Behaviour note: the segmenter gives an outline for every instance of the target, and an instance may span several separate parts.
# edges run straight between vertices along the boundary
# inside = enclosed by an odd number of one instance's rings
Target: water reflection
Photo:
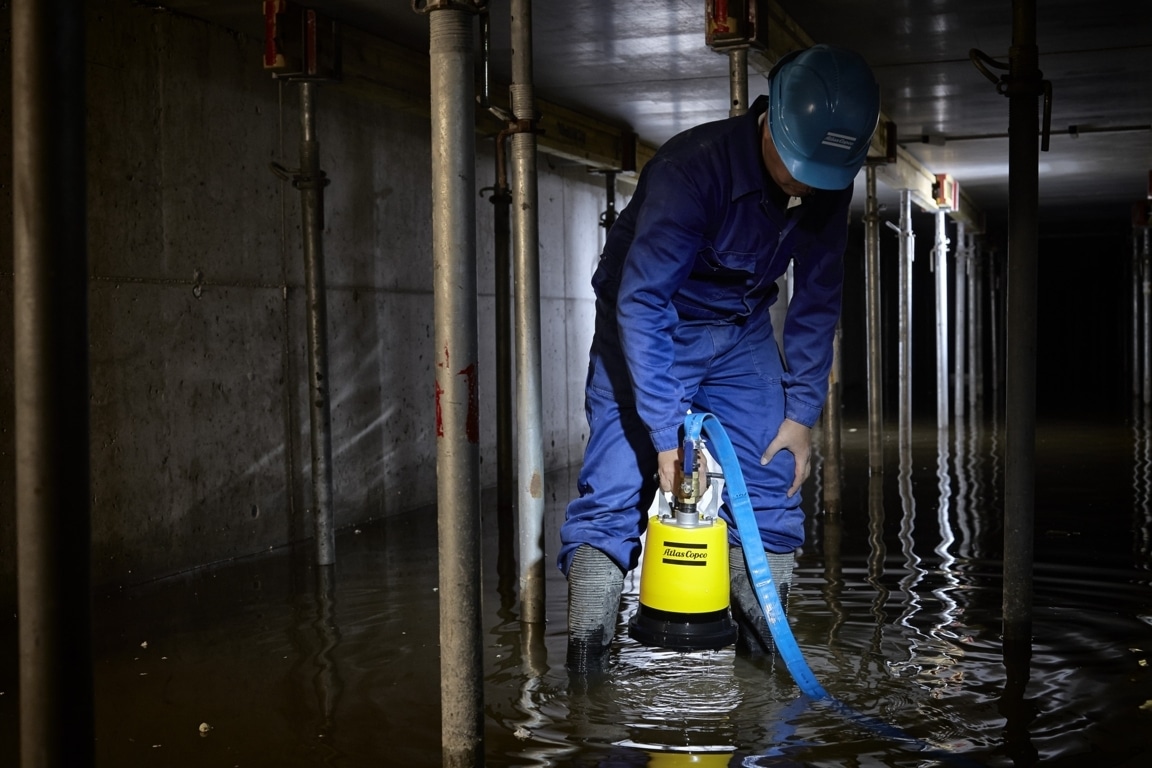
[[[320,566],[315,568],[316,576],[316,615],[312,626],[316,632],[315,676],[313,681],[319,718],[317,728],[318,738],[331,740],[338,722],[337,711],[344,685],[338,667],[337,654],[341,638],[336,621],[336,583],[335,568],[331,566]]]
[[[1145,568],[1152,567],[1150,556],[1152,552],[1152,408],[1134,401],[1132,425],[1134,455],[1133,466],[1133,488],[1134,492],[1133,517],[1133,545],[1135,561]]]
[[[1114,648],[1118,666],[1131,673],[1142,660],[1117,649],[1117,638],[1127,634],[1132,648],[1152,645],[1145,620],[1152,597],[1146,581],[1134,586],[1127,609],[1115,605],[1114,575],[1090,569],[1065,579],[1037,572],[1036,648],[1006,648],[1000,638],[1001,579],[997,545],[999,509],[988,510],[999,492],[986,480],[1000,473],[997,436],[970,422],[951,434],[934,431],[902,446],[894,482],[898,527],[886,528],[886,476],[868,477],[865,509],[846,502],[844,512],[826,505],[809,521],[813,534],[799,566],[790,622],[818,678],[862,718],[804,703],[784,670],[735,657],[729,652],[688,655],[641,648],[618,636],[614,672],[598,692],[554,692],[558,702],[568,696],[567,726],[557,719],[550,730],[551,739],[579,745],[575,753],[587,765],[664,765],[655,756],[678,754],[732,758],[723,765],[840,764],[911,765],[1033,765],[1066,759],[1104,765],[1148,750],[1147,737],[1134,735],[1123,744],[1100,745],[1105,722],[1131,718],[1143,703],[1101,707],[1090,717],[1067,717],[1087,700],[1105,702],[1132,683],[1099,674],[1105,648]],[[1048,606],[1065,604],[1073,582],[1094,596],[1089,604],[1072,608],[1086,626],[1070,628],[1064,612]],[[1121,633],[1107,617],[1118,610],[1132,615]],[[900,554],[895,561],[886,556],[893,544]],[[506,765],[516,765],[518,755],[508,755]]]
[[[861,664],[857,680],[869,677],[868,670],[876,666],[883,675],[882,653],[883,629],[887,623],[887,615],[885,607],[890,597],[890,591],[884,579],[884,570],[886,558],[885,529],[885,509],[883,475],[876,474],[869,477],[868,535],[867,583],[871,588],[873,597],[870,603],[869,612],[872,618],[872,631],[868,647],[870,651],[865,658],[874,661],[870,665]]]
[[[885,472],[870,476],[864,433],[849,433],[842,449],[840,506],[820,508],[820,493],[806,489],[809,541],[800,555],[788,613],[793,631],[817,679],[839,702],[908,736],[899,739],[834,709],[804,701],[783,665],[739,657],[731,650],[677,655],[636,646],[625,629],[636,586],[630,580],[607,681],[586,690],[573,690],[564,665],[566,584],[557,570],[547,572],[547,624],[525,626],[518,620],[514,563],[501,561],[496,523],[485,529],[484,670],[485,766],[657,766],[707,757],[722,765],[875,765],[1101,766],[1139,765],[1152,754],[1152,730],[1146,726],[1152,692],[1152,594],[1149,547],[1152,483],[1152,420],[1142,407],[1127,424],[1041,430],[1038,453],[1034,619],[1031,645],[1014,649],[1002,643],[1001,434],[975,416],[946,439],[931,424],[891,454]],[[436,515],[413,513],[340,533],[338,568],[321,573],[279,553],[100,598],[94,611],[98,765],[274,765],[285,768],[440,765]],[[572,475],[552,479],[545,540],[553,543]],[[0,697],[0,719],[15,719],[15,693]],[[214,726],[203,738],[196,729],[202,721]],[[0,751],[0,765],[16,759]]]
[[[339,671],[339,656],[341,637],[336,615],[337,597],[336,570],[334,566],[315,566],[301,560],[295,564],[294,573],[305,576],[293,591],[291,621],[285,629],[285,638],[290,642],[293,651],[287,679],[299,684],[302,693],[296,726],[307,742],[309,751],[325,766],[337,764],[342,756],[336,745],[339,741],[339,707],[345,685]]]

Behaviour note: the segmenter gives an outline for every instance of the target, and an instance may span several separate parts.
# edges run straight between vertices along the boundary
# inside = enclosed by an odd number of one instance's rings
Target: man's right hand
[[[658,452],[658,478],[661,490],[665,492],[673,492],[677,487],[681,470],[682,456],[682,448]]]

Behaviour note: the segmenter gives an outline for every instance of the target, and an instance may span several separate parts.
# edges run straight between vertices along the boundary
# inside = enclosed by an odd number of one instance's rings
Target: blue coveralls
[[[586,385],[586,413],[591,430],[578,483],[579,497],[570,502],[562,529],[558,565],[566,575],[576,548],[584,542],[604,552],[625,571],[637,567],[648,510],[656,490],[657,452],[678,448],[687,411],[714,413],[729,436],[738,455],[764,546],[772,552],[791,552],[804,542],[801,493],[786,497],[794,477],[795,459],[790,451],[779,451],[766,467],[759,460],[785,417],[811,427],[817,421],[826,395],[834,332],[840,311],[848,211],[852,190],[817,191],[789,211],[786,196],[766,172],[761,152],[759,119],[768,106],[762,95],[745,115],[697,126],[669,140],[645,166],[632,199],[612,227],[592,282],[596,295],[596,322]],[[793,259],[793,289],[783,333],[784,367],[768,312],[777,295],[776,281],[785,271]],[[725,512],[733,544],[739,540],[729,512]]]

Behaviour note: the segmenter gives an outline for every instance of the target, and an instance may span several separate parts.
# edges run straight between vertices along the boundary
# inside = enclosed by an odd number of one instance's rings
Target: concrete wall
[[[262,41],[181,16],[144,9],[124,0],[88,3],[88,148],[93,578],[97,585],[132,583],[275,547],[310,536],[310,469],[305,315],[298,193],[268,170],[272,161],[298,165],[298,87],[273,80],[260,66]],[[332,183],[326,190],[324,248],[327,267],[336,525],[341,527],[429,504],[436,497],[429,122],[426,118],[390,111],[368,97],[323,84],[317,97],[321,164]],[[581,397],[591,330],[592,298],[588,283],[602,244],[603,177],[572,167],[554,167],[542,157],[539,183],[545,460],[548,470],[579,461],[586,436]],[[495,483],[492,206],[477,194],[479,311],[482,481]],[[14,592],[13,344],[10,323],[0,322],[0,597]],[[12,317],[11,205],[8,183],[0,186],[0,316]],[[493,184],[492,144],[481,142],[477,152],[477,189]],[[10,180],[10,125],[0,120],[0,180]],[[7,114],[10,58],[3,56],[0,93]]]

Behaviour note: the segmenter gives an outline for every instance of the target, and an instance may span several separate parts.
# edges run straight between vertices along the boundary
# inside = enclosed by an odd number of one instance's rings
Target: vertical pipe
[[[1009,93],[1009,244],[1006,348],[1012,350],[1006,359],[1006,456],[1004,542],[1005,561],[1004,614],[1004,643],[1030,646],[1031,636],[1035,432],[1036,334],[1035,322],[1038,249],[1038,124],[1036,100],[1040,78],[1036,40],[1036,0],[1013,0],[1013,42],[1010,55],[1011,80],[1020,86]]]
[[[616,188],[616,171],[606,171],[605,176],[606,209],[601,218],[601,224],[607,233],[615,222],[617,216],[615,196]]]
[[[865,248],[865,273],[867,309],[866,322],[868,351],[867,366],[868,390],[869,463],[870,474],[883,472],[883,390],[880,270],[879,219],[876,185],[876,167],[868,163],[865,168],[866,176]]]
[[[841,469],[842,402],[841,395],[841,352],[842,330],[838,321],[833,338],[833,360],[830,372],[827,400],[823,415],[823,433],[825,449],[823,467],[823,494],[825,511],[833,515],[838,514],[842,506]]]
[[[511,247],[510,217],[511,195],[508,187],[504,151],[506,134],[502,132],[497,136],[495,145],[496,181],[492,196],[494,228],[494,266],[495,280],[494,291],[496,410],[497,474],[496,504],[500,555],[497,568],[502,580],[512,578],[515,567],[515,532],[514,509],[515,489],[512,386],[512,332]],[[488,19],[490,14],[483,14],[481,19]]]
[[[978,413],[979,394],[983,386],[981,365],[982,351],[981,297],[982,287],[980,277],[982,270],[978,241],[970,235],[970,244],[968,260],[967,296],[968,306],[967,317],[968,331],[967,335],[968,377],[967,388],[969,409],[975,417]]]
[[[545,621],[543,525],[544,505],[544,482],[540,334],[540,294],[539,281],[536,137],[533,130],[521,130],[511,138],[513,181],[514,250],[518,400],[519,492],[520,552],[522,621],[536,623]],[[534,99],[531,0],[511,0],[512,77],[511,104],[514,117],[523,125],[535,126],[536,110]]]
[[[1000,404],[1001,363],[1002,293],[1001,287],[1002,267],[996,253],[992,252],[988,262],[988,286],[990,293],[988,314],[990,325],[989,337],[991,346],[989,357],[991,364],[991,372],[989,378],[992,386],[994,407],[998,408]]]
[[[477,372],[475,228],[474,176],[475,172],[473,75],[471,14],[449,6],[430,11],[431,116],[432,120],[432,198],[436,377],[438,538],[439,564],[441,699],[443,766],[469,767],[483,763],[483,704]]]
[[[948,319],[948,291],[947,268],[948,240],[946,232],[946,214],[944,210],[937,210],[935,217],[935,245],[933,253],[933,266],[935,274],[935,290],[936,298],[935,307],[937,374],[937,429],[947,429],[950,421],[949,414],[948,383],[949,379],[948,360],[949,356]]]
[[[90,612],[89,398],[85,170],[85,97],[84,8],[78,4],[53,0],[16,0],[12,4],[12,166],[13,198],[15,482],[19,673],[20,765],[39,768],[84,768],[95,764]]]
[[[1140,323],[1141,309],[1140,305],[1141,283],[1140,239],[1138,230],[1134,227],[1132,233],[1131,286],[1131,351],[1132,371],[1131,390],[1133,399],[1139,398],[1141,394],[1141,327]]]
[[[729,116],[734,117],[745,114],[748,107],[748,74],[747,69],[748,51],[747,47],[738,47],[730,50],[728,54],[729,58],[730,104]]]
[[[1144,252],[1140,262],[1140,272],[1143,276],[1142,285],[1144,292],[1144,312],[1139,316],[1143,318],[1143,333],[1139,335],[1144,341],[1144,386],[1139,390],[1144,392],[1144,405],[1152,403],[1152,242],[1149,238],[1152,228],[1144,227]]]
[[[912,356],[912,264],[914,257],[914,235],[911,225],[911,196],[909,190],[903,189],[900,193],[899,305],[898,312],[898,324],[899,340],[898,344],[899,362],[898,382],[899,390],[899,434],[902,445],[910,445],[912,410],[911,394]]]
[[[954,405],[953,412],[958,424],[962,421],[965,414],[966,394],[965,378],[966,340],[967,282],[970,269],[970,252],[964,222],[956,221],[956,242],[954,267],[955,283],[955,314],[953,384]]]
[[[303,79],[300,84],[301,112],[300,171],[295,181],[301,195],[303,249],[308,310],[307,324],[310,398],[312,487],[317,565],[330,565],[335,561],[334,531],[332,503],[330,385],[328,373],[326,285],[322,243],[323,227],[323,189],[328,182],[319,164],[319,145],[316,135],[316,111],[315,98],[317,83]]]

